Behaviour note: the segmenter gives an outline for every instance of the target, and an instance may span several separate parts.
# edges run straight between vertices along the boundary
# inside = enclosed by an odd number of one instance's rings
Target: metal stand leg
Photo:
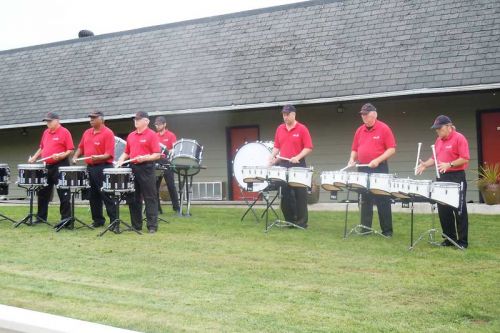
[[[74,191],[71,191],[71,216],[62,220],[57,224],[54,227],[57,233],[58,232],[63,228],[66,228],[71,230],[74,229],[74,223],[77,222],[82,225],[81,226],[75,229],[80,229],[84,227],[94,230],[94,228],[75,217],[75,196],[78,192],[78,190]]]
[[[361,223],[361,217],[362,219],[361,212],[361,206],[360,209],[360,223],[352,228],[348,234],[343,238],[348,238],[351,234],[361,235],[365,235],[372,234],[378,235],[384,238],[388,239],[391,238],[385,235],[373,228],[369,227],[366,226]],[[358,201],[360,206],[363,199],[359,200]],[[359,192],[357,197],[362,196]]]
[[[12,222],[12,223],[16,223],[18,222],[8,217],[7,216],[0,213],[0,218],[1,216],[0,222],[6,220],[8,220]]]
[[[269,225],[268,222],[268,211],[266,214],[266,226],[265,233],[269,232],[273,227],[286,228],[286,227],[293,228],[297,228],[302,230],[306,229],[294,223],[284,220],[279,219],[279,218],[275,211],[277,218],[274,222]],[[280,200],[281,198],[281,187],[279,187],[277,194],[274,200],[273,201],[273,203],[277,196]],[[280,210],[281,208],[281,199],[280,201]]]
[[[250,203],[244,196],[245,203],[246,203],[248,207],[247,209],[242,216],[240,220],[241,221],[243,221],[246,216],[249,213],[247,212],[252,212],[256,221],[257,224],[259,222],[259,218],[255,212],[253,208],[258,200],[262,197],[263,199],[263,191],[259,191],[257,197]],[[243,191],[244,190],[240,189],[242,196],[243,196]]]
[[[110,224],[105,230],[98,235],[100,237],[104,235],[107,231],[111,231],[115,233],[115,234],[119,234],[125,231],[131,231],[135,232],[140,235],[142,234],[142,233],[134,228],[130,225],[128,224],[120,218],[120,202],[122,198],[122,194],[113,192],[113,197],[115,201],[116,213],[116,219],[112,222]],[[120,224],[126,225],[127,229],[121,230],[120,229]]]
[[[33,213],[33,207],[34,195],[38,188],[31,187],[27,188],[26,188],[28,195],[30,199],[30,211],[28,215],[20,221],[15,224],[14,228],[18,228],[21,224],[25,224],[29,226],[33,226],[37,224],[42,223],[52,226],[52,225],[45,220],[41,218],[36,216],[37,215]],[[35,220],[32,219],[35,218]]]

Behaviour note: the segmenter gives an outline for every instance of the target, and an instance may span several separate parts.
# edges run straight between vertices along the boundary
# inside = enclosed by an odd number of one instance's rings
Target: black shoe
[[[393,237],[393,233],[391,232],[382,232],[382,235],[386,237],[391,238]]]
[[[148,233],[149,232],[151,234],[157,233],[156,232],[156,230],[154,229],[149,229]]]
[[[104,223],[98,223],[94,222],[90,225],[95,228],[103,227],[104,225]]]
[[[448,240],[446,240],[442,241],[439,245],[445,247],[453,246],[455,245]]]
[[[70,224],[66,224],[64,228],[68,229],[69,230],[73,230],[74,228],[74,223],[68,223]]]

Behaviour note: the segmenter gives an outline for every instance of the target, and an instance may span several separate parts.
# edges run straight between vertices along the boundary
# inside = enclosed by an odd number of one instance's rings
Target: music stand
[[[14,228],[18,228],[21,224],[25,224],[29,226],[33,226],[37,224],[42,223],[52,226],[52,225],[45,220],[39,217],[37,217],[37,215],[33,213],[33,204],[35,192],[39,191],[41,187],[44,187],[48,185],[44,184],[33,184],[28,186],[24,186],[20,184],[18,186],[27,190],[27,193],[30,199],[30,209],[29,214],[20,221],[15,224]],[[32,219],[35,218],[35,221]]]
[[[70,217],[63,219],[57,224],[54,227],[56,231],[57,232],[58,232],[63,228],[70,226],[69,229],[73,229],[74,223],[77,222],[82,225],[81,226],[74,229],[80,229],[86,227],[90,229],[94,230],[94,228],[76,217],[75,216],[75,196],[84,188],[80,187],[75,187],[71,186],[67,188],[69,190],[71,197],[70,213]]]
[[[127,223],[120,218],[120,203],[122,199],[123,201],[123,196],[133,191],[127,190],[129,191],[107,191],[112,197],[114,201],[116,209],[116,219],[110,223],[110,225],[97,236],[102,237],[107,231],[111,231],[117,234],[119,234],[125,231],[133,231],[140,235],[143,234],[138,230],[137,230]],[[120,224],[124,225],[128,228],[120,231]]]

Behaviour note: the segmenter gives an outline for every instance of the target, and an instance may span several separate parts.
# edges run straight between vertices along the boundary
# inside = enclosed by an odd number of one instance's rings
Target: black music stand
[[[53,227],[58,232],[63,228],[74,229],[74,222],[77,222],[82,225],[75,229],[80,229],[86,227],[90,229],[94,230],[94,228],[76,217],[75,216],[75,196],[83,189],[80,187],[69,187],[68,189],[71,195],[70,217],[63,219]]]
[[[20,221],[16,223],[14,227],[16,228],[20,226],[21,224],[25,224],[29,226],[33,226],[37,224],[43,223],[52,226],[52,225],[45,220],[39,217],[37,217],[37,215],[33,213],[33,204],[35,192],[38,192],[41,187],[43,187],[47,186],[46,184],[42,185],[40,185],[36,184],[36,185],[25,186],[19,185],[19,187],[27,189],[27,193],[30,199],[30,210],[29,214]],[[32,219],[35,218],[35,220]]]
[[[119,234],[126,231],[133,231],[140,235],[143,234],[138,230],[137,230],[127,223],[120,218],[120,203],[123,199],[124,195],[127,195],[130,191],[126,192],[116,191],[108,191],[112,197],[114,201],[116,209],[116,219],[110,223],[108,227],[97,236],[102,237],[107,231],[111,231],[115,233],[115,234]],[[128,228],[120,231],[120,224],[124,225]]]
[[[385,238],[391,238],[371,227],[366,226],[361,223],[361,207],[360,208],[360,223],[352,228],[349,233],[346,234],[347,228],[347,216],[348,206],[349,202],[347,202],[346,207],[345,225],[344,232],[344,239],[348,238],[352,234],[364,236],[364,235],[375,234]],[[349,191],[352,190],[358,193],[358,206],[361,205],[362,199],[360,201],[359,196],[363,197],[364,194],[368,194],[368,190],[364,189],[357,189],[359,188],[354,189],[353,187],[348,184],[347,189],[348,187],[348,197],[349,195]]]

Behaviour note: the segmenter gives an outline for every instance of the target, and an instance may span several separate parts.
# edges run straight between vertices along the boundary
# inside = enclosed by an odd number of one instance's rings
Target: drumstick
[[[354,166],[359,167],[367,167],[370,165],[368,164],[357,164]]]
[[[75,161],[79,161],[92,158],[91,156],[85,156],[87,157],[76,158]]]
[[[127,160],[126,160],[122,162],[121,162],[120,166],[121,165],[131,162],[135,161],[144,156],[137,156],[137,157]],[[118,163],[117,162],[113,162],[113,163],[115,166],[115,168],[118,167]]]
[[[353,167],[351,165],[347,165],[347,166],[339,170],[341,171],[341,172],[347,169]]]
[[[48,157],[43,158],[36,161],[38,164],[38,162],[42,162],[51,158],[52,158],[52,156],[48,156]]]
[[[440,176],[438,168],[438,163],[436,155],[435,146],[436,145],[431,145],[431,147],[435,163],[436,173],[437,178],[438,178],[439,180]]]
[[[417,170],[419,162],[421,149],[422,144],[420,141],[418,144],[418,150],[417,155],[415,168],[414,173],[416,177],[417,174]]]
[[[291,159],[290,158],[286,158],[279,155],[275,156],[279,159],[287,161],[291,161]]]

